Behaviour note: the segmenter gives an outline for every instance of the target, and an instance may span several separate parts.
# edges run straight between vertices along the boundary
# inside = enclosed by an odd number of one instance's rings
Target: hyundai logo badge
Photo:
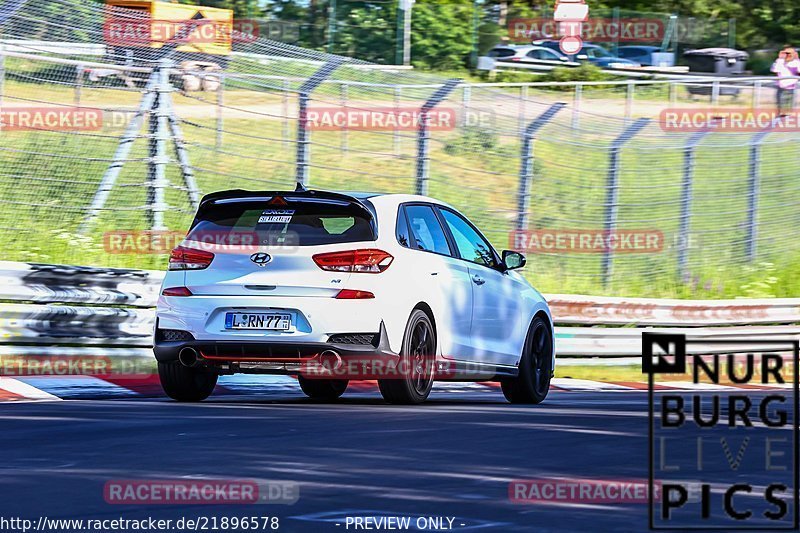
[[[258,265],[260,268],[271,262],[272,256],[266,253],[255,253],[250,256],[251,261]]]

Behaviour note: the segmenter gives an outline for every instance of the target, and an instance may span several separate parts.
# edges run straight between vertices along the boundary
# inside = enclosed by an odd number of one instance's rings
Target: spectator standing
[[[779,77],[777,84],[776,102],[779,113],[783,113],[786,108],[791,109],[793,104],[793,97],[798,81],[795,77],[800,76],[800,62],[797,51],[792,47],[787,45],[780,51],[779,56],[772,66],[770,70]],[[788,106],[786,101],[788,98]]]

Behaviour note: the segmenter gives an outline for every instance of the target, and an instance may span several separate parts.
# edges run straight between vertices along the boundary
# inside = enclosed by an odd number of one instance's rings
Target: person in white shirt
[[[797,78],[800,74],[800,62],[797,51],[792,47],[787,45],[781,51],[778,58],[773,64],[770,71],[774,73],[779,77],[777,84],[776,102],[779,113],[782,113],[785,108],[792,109],[793,95],[798,82]],[[787,106],[785,102],[788,98],[789,102]]]

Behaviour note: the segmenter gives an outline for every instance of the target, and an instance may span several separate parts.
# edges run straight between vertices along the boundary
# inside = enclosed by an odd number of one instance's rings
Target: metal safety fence
[[[3,337],[0,356],[96,356],[120,358],[152,358],[152,343],[155,321],[154,309],[163,276],[160,271],[71,266],[0,261],[0,277],[4,282],[0,300],[0,333]],[[556,327],[556,351],[559,358],[591,357],[614,358],[641,356],[641,332],[679,333],[715,341],[797,337],[800,333],[800,299],[705,300],[701,301],[618,298],[554,294],[546,295]],[[722,344],[695,346],[699,353],[725,353],[732,346]]]
[[[775,89],[764,80],[736,80],[741,100],[730,104],[724,89],[734,82],[711,80],[587,84],[564,86],[475,84],[353,60],[262,39],[234,38],[231,52],[215,57],[188,56],[176,42],[142,49],[109,34],[106,10],[99,4],[77,0],[15,1],[0,8],[0,107],[0,237],[8,260],[162,269],[168,241],[187,228],[200,195],[220,189],[293,189],[296,181],[324,189],[427,194],[447,201],[472,218],[498,248],[515,248],[529,254],[528,276],[544,291],[681,297],[784,296],[796,288],[798,196],[796,132],[774,127],[737,131],[665,127],[663,112],[676,107],[759,106],[773,98]]]

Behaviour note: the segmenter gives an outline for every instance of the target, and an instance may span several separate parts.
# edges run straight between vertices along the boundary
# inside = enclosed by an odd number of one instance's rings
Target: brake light
[[[368,291],[353,290],[347,289],[343,289],[336,295],[335,299],[373,299],[375,298],[374,294]]]
[[[208,268],[214,258],[214,254],[208,251],[189,248],[178,246],[171,251],[168,270],[196,270]]]
[[[380,273],[384,271],[389,267],[393,260],[393,256],[384,251],[376,249],[362,249],[352,251],[336,252],[317,254],[313,256],[313,260],[321,269],[329,271],[347,272]]]
[[[169,288],[165,288],[162,292],[162,296],[179,296],[183,297],[188,296],[192,296],[193,293],[186,287],[173,287]]]

